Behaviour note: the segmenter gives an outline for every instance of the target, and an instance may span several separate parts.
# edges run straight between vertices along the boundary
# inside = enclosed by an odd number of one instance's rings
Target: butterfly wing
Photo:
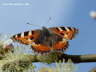
[[[39,36],[40,38],[41,30],[33,30],[31,31],[27,31],[13,35],[11,38],[14,42],[18,42],[22,44],[29,45],[31,45],[31,48],[36,52],[41,52],[41,53],[45,52],[49,52],[50,50],[51,49],[47,46],[40,43],[39,44],[37,43]],[[36,42],[36,43],[35,44],[35,42]]]
[[[53,50],[60,51],[64,51],[68,48],[69,44],[68,41],[64,40],[60,41],[59,41],[55,43],[53,47],[55,49]]]
[[[51,50],[51,48],[43,44],[37,44],[33,43],[31,46],[34,51],[36,52],[43,53],[50,52]]]
[[[52,27],[54,28],[50,28],[48,29],[59,35],[66,39],[70,40],[73,39],[78,32],[78,29],[71,27]]]
[[[69,44],[68,41],[64,40],[66,41],[59,41],[55,43],[52,47],[47,46],[43,44],[39,44],[33,43],[31,46],[33,50],[40,53],[44,53],[54,51],[65,51],[68,47]]]
[[[72,40],[78,32],[78,29],[71,27],[52,27],[54,28],[49,28],[49,30],[58,35],[62,37],[62,40],[61,41],[57,41],[54,45],[53,48],[54,46],[54,50],[61,50],[65,51],[68,47],[69,45],[68,40]]]
[[[16,41],[22,44],[26,44],[27,45],[32,44],[32,42],[34,42],[37,38],[38,40],[38,38],[40,35],[40,30],[33,30],[31,31],[27,31],[20,33],[17,34],[12,36],[11,39],[14,41]]]
[[[73,39],[75,35],[78,31],[76,28],[68,27],[55,27],[51,28],[47,28],[51,31],[53,32],[51,33],[53,33],[63,38],[62,39],[62,40],[54,42],[56,43],[52,45],[54,46],[50,47],[41,43],[36,43],[36,40],[37,42],[40,37],[41,33],[42,30],[36,30],[28,31],[20,33],[17,34],[12,36],[11,39],[14,41],[18,41],[20,43],[28,45],[32,45],[31,46],[34,51],[43,53],[44,52],[49,52],[53,50],[57,50],[55,51],[61,50],[65,51],[67,49],[68,45],[69,45],[67,40],[69,40]]]

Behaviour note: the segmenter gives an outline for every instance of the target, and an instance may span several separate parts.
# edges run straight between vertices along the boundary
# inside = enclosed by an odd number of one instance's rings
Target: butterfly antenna
[[[47,22],[47,23],[51,23],[50,22],[52,19],[50,16]]]
[[[32,24],[28,22],[25,24],[30,25],[32,25],[38,27],[46,27],[44,26],[39,25],[35,24]],[[49,18],[47,22],[47,24],[53,19],[50,17]]]
[[[27,22],[27,25],[32,25],[38,27],[43,27],[41,25],[33,24],[29,24],[31,23]]]

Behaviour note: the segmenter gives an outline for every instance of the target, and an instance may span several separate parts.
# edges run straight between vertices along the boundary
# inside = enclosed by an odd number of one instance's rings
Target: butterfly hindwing
[[[35,52],[45,53],[46,52],[50,52],[51,51],[50,47],[47,46],[43,44],[32,44],[31,47]]]
[[[37,52],[44,53],[54,51],[64,51],[68,48],[69,44],[68,41],[64,40],[66,41],[59,41],[55,43],[52,47],[47,46],[43,44],[35,44],[35,43],[31,45],[32,49]]]
[[[54,49],[55,50],[60,51],[64,51],[68,48],[69,44],[68,41],[64,40],[65,41],[61,40],[63,41],[59,41],[55,43],[53,47]]]

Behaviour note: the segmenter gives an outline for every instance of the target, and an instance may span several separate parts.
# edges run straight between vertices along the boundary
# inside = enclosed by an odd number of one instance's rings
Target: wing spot
[[[32,40],[35,38],[33,37],[29,38]]]
[[[17,34],[16,38],[17,37],[21,37],[21,33]]]
[[[69,28],[67,27],[65,27],[66,31],[69,31]]]
[[[64,33],[59,33],[62,35],[64,35]]]
[[[57,27],[56,30],[60,31]]]
[[[28,35],[32,35],[32,33],[33,32],[29,31]]]
[[[66,27],[70,30],[72,30],[72,28],[70,27]]]
[[[25,32],[21,33],[21,37],[24,37],[24,33]]]
[[[32,31],[32,35],[33,34],[36,32]]]
[[[16,38],[16,35],[13,35],[12,38]]]
[[[59,27],[63,30],[66,31],[66,28],[64,27]]]
[[[59,28],[58,26],[59,31],[63,31],[60,26]]]
[[[24,32],[24,36],[28,36],[29,31],[25,31],[27,32]]]

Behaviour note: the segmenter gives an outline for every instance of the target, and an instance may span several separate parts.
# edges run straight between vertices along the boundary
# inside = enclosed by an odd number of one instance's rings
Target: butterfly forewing
[[[59,35],[60,35],[66,39],[70,40],[73,39],[75,35],[78,31],[78,29],[71,27],[52,27],[54,28],[49,28],[49,30],[50,30]]]
[[[38,30],[34,31],[27,31],[20,33],[17,34],[12,36],[11,39],[14,41],[20,42],[20,43],[28,45],[28,44],[32,44],[32,42],[34,42],[37,38],[38,40],[38,38],[40,35],[40,31]]]

